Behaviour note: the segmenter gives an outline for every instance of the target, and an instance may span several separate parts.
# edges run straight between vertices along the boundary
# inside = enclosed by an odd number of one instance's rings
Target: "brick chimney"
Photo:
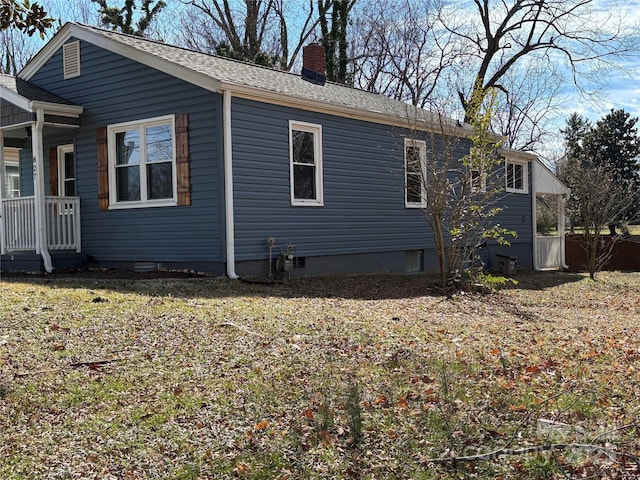
[[[326,60],[324,47],[315,42],[313,42],[303,48],[303,57],[302,78],[312,83],[320,85],[324,85],[326,78]]]

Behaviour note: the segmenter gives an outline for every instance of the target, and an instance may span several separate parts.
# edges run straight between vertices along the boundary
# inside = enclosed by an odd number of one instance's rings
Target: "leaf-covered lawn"
[[[445,297],[429,289],[427,277],[378,276],[297,280],[285,285],[251,285],[216,279],[99,280],[95,279],[13,279],[0,282],[0,479],[59,478],[269,478],[293,479],[360,478],[638,478],[640,391],[640,274],[603,273],[595,284],[581,275],[549,273],[521,276],[519,286],[486,296],[464,292]],[[498,450],[503,454],[484,460],[450,462],[449,457],[473,456]]]

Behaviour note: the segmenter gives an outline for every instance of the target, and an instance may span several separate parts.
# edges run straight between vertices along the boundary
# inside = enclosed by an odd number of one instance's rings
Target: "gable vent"
[[[63,44],[63,61],[64,79],[68,79],[80,76],[80,42],[78,41]]]

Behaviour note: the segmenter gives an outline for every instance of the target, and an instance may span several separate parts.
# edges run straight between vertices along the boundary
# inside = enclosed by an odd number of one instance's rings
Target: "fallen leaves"
[[[271,424],[272,423],[268,420],[263,420],[259,422],[254,426],[254,430],[263,430],[270,426]]]
[[[422,277],[380,277],[301,280],[278,286],[248,285],[199,279],[192,281],[92,282],[91,290],[71,282],[3,284],[0,335],[0,431],[7,441],[0,444],[0,478],[48,478],[59,472],[80,478],[309,478],[412,478],[425,471],[424,459],[447,455],[445,448],[462,451],[500,446],[507,440],[530,446],[536,439],[536,418],[543,418],[597,432],[606,429],[615,431],[615,441],[630,452],[638,452],[637,430],[614,430],[638,417],[640,340],[635,310],[622,307],[640,304],[640,276],[603,273],[604,283],[594,286],[571,276],[543,275],[528,282],[551,281],[543,288],[528,288],[526,277],[518,287],[491,296],[457,295],[452,299],[430,295]],[[486,478],[510,478],[517,466],[519,478],[536,477],[528,464],[497,460],[482,467]],[[617,466],[562,463],[568,476],[588,471],[593,477]],[[434,478],[452,478],[455,473],[441,466],[431,467]],[[356,385],[356,400],[347,400]]]

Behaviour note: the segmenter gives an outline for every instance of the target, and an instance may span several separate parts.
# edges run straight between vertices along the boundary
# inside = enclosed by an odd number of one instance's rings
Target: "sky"
[[[600,118],[612,109],[623,109],[635,117],[640,117],[640,56],[634,59],[630,59],[623,65],[625,72],[611,73],[602,80],[602,89],[601,98],[587,102],[575,96],[574,110],[593,121]],[[629,0],[615,7],[623,10],[627,23],[636,27],[636,31],[640,30],[640,0]],[[603,6],[602,14],[605,18],[609,14],[607,6],[614,5],[614,1],[603,0],[599,1]]]
[[[640,56],[626,62],[624,66],[625,72],[613,72],[600,76],[599,81],[601,88],[599,95],[593,98],[587,99],[580,97],[569,85],[565,91],[566,99],[563,110],[559,112],[553,122],[558,131],[564,126],[566,118],[575,111],[594,123],[605,115],[612,109],[623,109],[634,117],[640,118]],[[96,24],[100,18],[97,12],[97,5],[89,0],[36,0],[55,18],[60,18],[61,22],[76,21]],[[614,3],[616,9],[622,9],[625,19],[629,24],[639,27],[635,30],[640,31],[640,0],[628,0],[623,3],[618,0],[595,0],[595,4],[600,10],[604,25]],[[175,22],[178,26],[181,12],[184,7],[180,0],[165,0],[169,6],[162,12],[164,28],[169,32],[171,28],[170,22]],[[34,36],[33,42],[39,47],[45,44],[47,39],[41,41]],[[457,0],[462,5],[469,5],[470,0]],[[110,4],[118,3],[117,0],[109,0]],[[555,155],[552,147],[549,156]]]

